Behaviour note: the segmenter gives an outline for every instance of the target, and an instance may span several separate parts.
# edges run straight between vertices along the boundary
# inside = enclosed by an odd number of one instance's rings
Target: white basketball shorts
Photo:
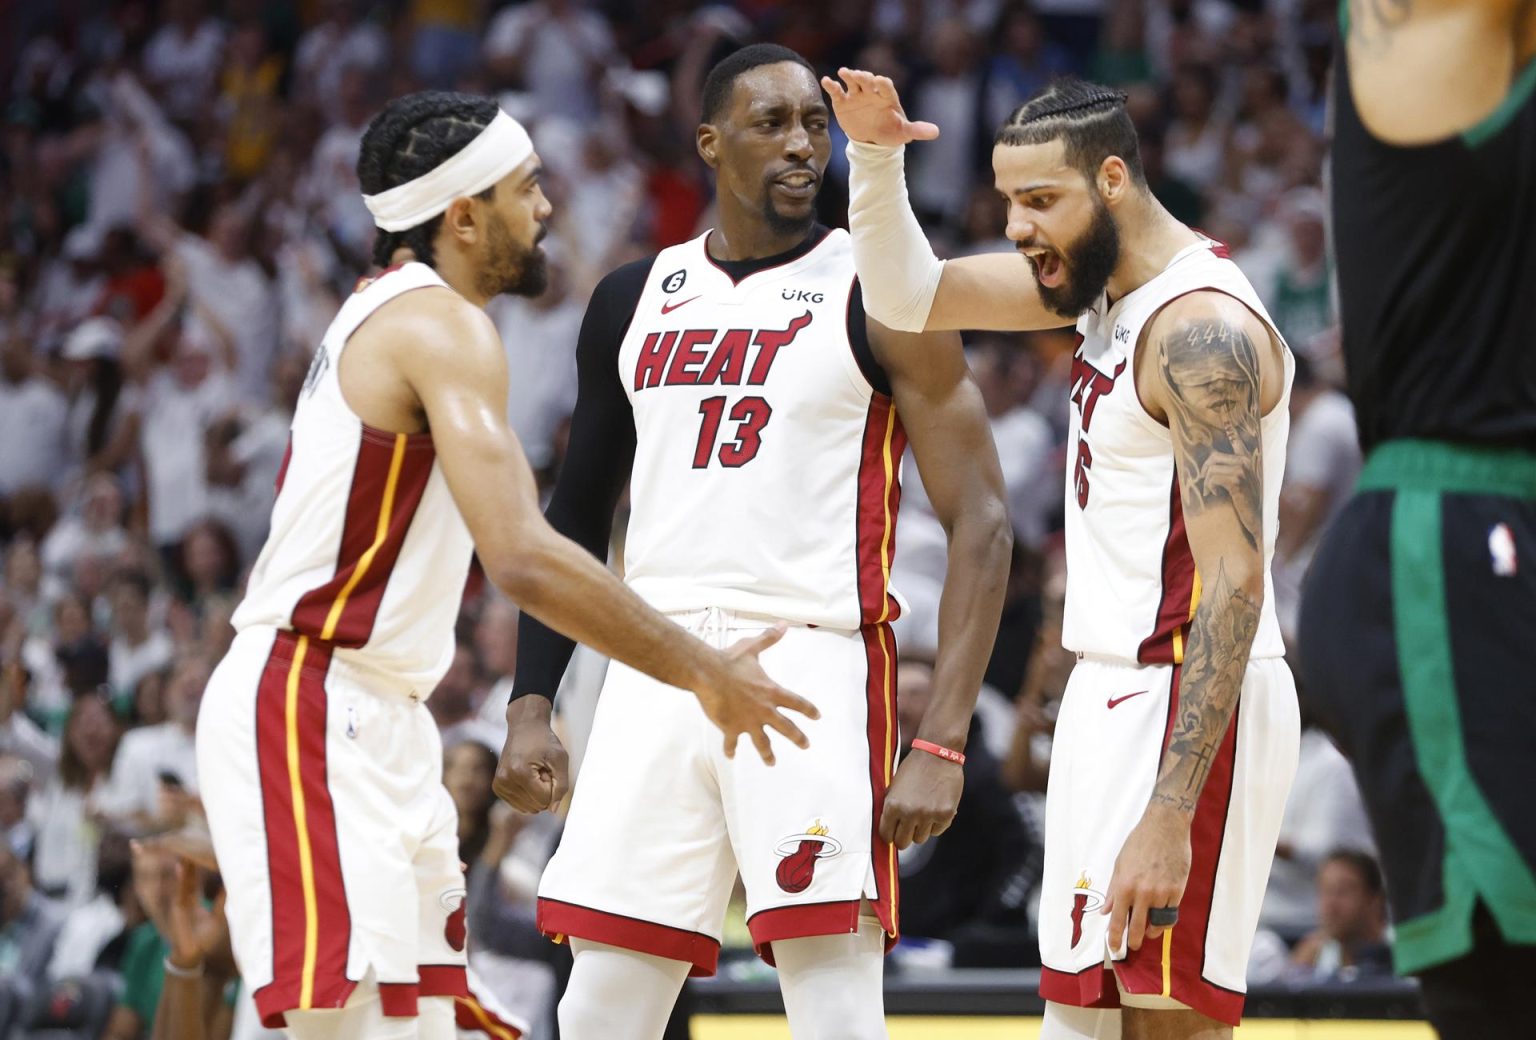
[[[725,757],[723,736],[704,714],[695,696],[615,663],[608,669],[564,834],[539,886],[538,927],[556,940],[571,936],[688,962],[694,975],[714,974],[728,899],[738,870],[745,886],[749,927],[757,952],[771,962],[772,941],[857,931],[860,899],[868,899],[891,939],[898,926],[895,848],[879,840],[876,828],[896,759],[895,645],[888,626],[876,624],[854,632],[796,626],[760,657],[763,669],[781,685],[815,703],[822,715],[816,722],[792,715],[811,743],[805,751],[770,731],[776,766],[765,765],[748,739],[741,739],[732,759]],[[757,635],[773,621],[711,609],[674,618],[718,648]]]
[[[1192,866],[1175,926],[1135,951],[1108,948],[1108,916],[1101,913],[1120,848],[1145,811],[1177,711],[1180,666],[1143,666],[1090,657],[1078,661],[1068,684],[1056,725],[1047,792],[1046,830],[1039,928],[1043,969],[1040,992],[1047,1000],[1084,1007],[1146,1006],[1185,1007],[1236,1026],[1243,1008],[1247,965],[1287,797],[1298,764],[1299,712],[1292,675],[1282,659],[1250,661],[1233,721],[1213,763],[1192,823]]]
[[[468,997],[465,972],[464,885],[457,848],[457,812],[441,781],[442,747],[434,720],[408,689],[334,658],[330,647],[290,632],[255,627],[241,632],[209,681],[198,721],[197,751],[202,797],[227,895],[227,913],[236,960],[266,1026],[279,1027],[286,1011],[339,1008],[365,978],[378,985],[385,1016],[414,1016],[418,996]]]

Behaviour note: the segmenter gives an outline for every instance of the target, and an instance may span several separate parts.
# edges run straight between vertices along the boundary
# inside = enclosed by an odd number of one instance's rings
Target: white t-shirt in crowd
[[[505,7],[490,21],[484,44],[486,56],[493,58],[515,55],[531,32],[534,36],[528,47],[523,78],[541,116],[587,118],[596,114],[594,79],[589,70],[589,58],[607,65],[616,55],[613,37],[605,20],[591,11],[575,9],[559,20],[550,16],[547,4],[538,1]]]
[[[160,812],[161,772],[175,775],[189,795],[198,792],[194,736],[173,721],[160,724],[129,730],[119,744],[105,797],[102,801],[102,811],[113,818],[123,819],[138,813],[154,816]]]
[[[67,405],[65,397],[47,381],[34,377],[17,384],[0,381],[0,485],[0,498],[28,486],[52,487],[66,468],[66,427]]]
[[[1290,848],[1291,857],[1275,857],[1261,913],[1261,925],[1286,934],[1297,935],[1313,929],[1317,923],[1316,872],[1323,858],[1338,848],[1350,848],[1370,852],[1374,850],[1372,834],[1349,762],[1320,729],[1308,728],[1301,734],[1298,767],[1283,817],[1279,843]]]
[[[144,50],[143,67],[151,83],[157,87],[169,116],[179,119],[192,117],[212,96],[226,35],[221,25],[211,18],[203,20],[189,36],[177,25],[167,24],[154,33]]]
[[[143,643],[133,645],[121,636],[114,637],[109,644],[109,683],[115,694],[130,695],[143,677],[168,667],[174,658],[174,645],[168,633],[162,629],[153,629]]]
[[[150,537],[155,544],[164,545],[178,541],[193,524],[208,513],[208,489],[206,475],[206,456],[203,433],[213,421],[228,413],[235,402],[230,379],[222,373],[212,373],[195,388],[184,388],[167,370],[154,373],[143,388],[140,438],[146,473]]]
[[[569,298],[552,307],[539,307],[522,298],[500,296],[486,307],[502,337],[510,375],[507,417],[534,468],[544,467],[551,461],[555,431],[575,405],[577,384],[575,351],[584,309]]]
[[[206,241],[193,235],[184,235],[175,246],[187,270],[189,292],[194,301],[207,308],[234,340],[238,361],[234,377],[236,390],[242,400],[263,404],[270,395],[270,372],[277,348],[278,323],[275,293],[270,280],[257,262],[248,257],[230,262]]]

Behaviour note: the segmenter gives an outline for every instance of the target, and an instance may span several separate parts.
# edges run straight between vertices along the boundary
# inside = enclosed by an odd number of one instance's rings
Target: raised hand
[[[843,83],[831,77],[822,77],[821,84],[829,95],[836,120],[851,141],[891,146],[903,145],[912,141],[931,140],[939,136],[940,130],[934,123],[908,120],[902,108],[893,82],[887,77],[844,67],[837,71]]]
[[[813,720],[819,718],[819,712],[810,702],[782,688],[763,671],[757,656],[784,637],[785,626],[779,624],[756,637],[739,641],[722,653],[723,667],[716,679],[700,684],[695,691],[707,716],[723,732],[725,753],[733,758],[739,737],[748,734],[765,764],[773,765],[775,760],[766,730],[774,729],[801,748],[809,747],[808,737],[779,709],[786,708]]]
[[[183,970],[196,970],[228,946],[228,925],[224,910],[225,891],[221,888],[211,909],[204,907],[202,901],[202,873],[192,861],[184,857],[177,860],[175,888],[167,912],[165,938],[169,945],[168,960],[176,967]]]
[[[512,702],[507,709],[508,734],[499,759],[493,782],[493,792],[515,810],[525,813],[536,813],[554,809],[565,797],[569,782],[567,753],[551,726],[552,702],[543,696],[523,696]]]
[[[919,750],[908,755],[902,760],[886,798],[880,821],[881,840],[893,843],[900,850],[945,832],[955,817],[964,785],[963,766]]]

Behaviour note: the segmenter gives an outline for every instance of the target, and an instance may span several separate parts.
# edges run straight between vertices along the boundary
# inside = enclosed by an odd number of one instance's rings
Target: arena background
[[[656,0],[398,0],[34,2],[0,2],[0,555],[0,822],[10,854],[1,871],[28,915],[0,939],[0,1036],[149,1036],[167,898],[164,852],[130,853],[126,840],[197,825],[191,724],[208,670],[230,643],[229,615],[262,538],[293,402],[324,327],[366,266],[373,233],[353,172],[362,128],[387,98],[429,86],[491,94],[529,125],[547,169],[554,285],[544,298],[493,303],[513,376],[508,413],[546,490],[559,470],[574,387],[574,342],[591,286],[612,267],[692,236],[710,224],[709,186],[692,147],[703,76],[714,60],[747,41],[781,41],[829,72],[846,63],[892,76],[913,117],[938,122],[943,138],[909,150],[910,195],[942,256],[1008,247],[988,164],[992,131],[1018,102],[1054,76],[1074,72],[1125,90],[1152,188],[1173,214],[1228,244],[1303,362],[1283,502],[1275,593],[1287,631],[1317,531],[1347,496],[1361,465],[1341,373],[1322,190],[1325,85],[1339,6],[1330,0]],[[891,962],[890,992],[928,1001],[914,968],[963,985],[978,972],[1034,965],[1032,911],[1051,723],[1070,660],[1057,641],[1062,584],[1061,509],[1071,332],[967,337],[1004,466],[1017,544],[1003,622],[978,713],[961,823],[935,847],[903,857],[907,941]],[[1416,1014],[1412,987],[1391,983],[1371,840],[1346,763],[1319,732],[1308,731],[1250,980],[1276,994],[1264,1016],[1351,1017],[1333,1024],[1256,1017],[1239,1037],[1423,1037],[1422,1025],[1365,1023]],[[559,831],[555,819],[515,819],[492,804],[488,780],[516,648],[516,612],[475,576],[465,596],[458,659],[430,702],[449,746],[447,780],[459,806],[478,962],[500,998],[545,1037],[566,954],[531,933],[531,894]],[[903,702],[921,698],[935,636],[944,536],[914,480],[902,509],[895,577],[914,607],[901,630]],[[747,951],[738,916],[727,987],[690,986],[695,1038],[783,1036],[756,993],[772,981]],[[892,1019],[893,1036],[1033,1036],[1029,1018]],[[604,663],[580,654],[560,696],[576,763]],[[847,173],[838,136],[821,203],[826,223],[843,223]],[[1354,987],[1344,1005],[1316,996]]]

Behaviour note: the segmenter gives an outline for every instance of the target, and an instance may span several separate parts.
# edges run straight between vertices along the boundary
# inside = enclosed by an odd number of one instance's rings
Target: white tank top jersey
[[[232,619],[237,632],[257,625],[288,629],[330,646],[338,660],[385,673],[426,697],[450,665],[454,649],[454,628],[471,558],[472,539],[445,482],[429,433],[395,434],[366,426],[344,401],[338,378],[340,358],[352,333],[383,304],[411,290],[447,284],[429,267],[412,261],[360,282],[329,327],[311,365],[292,421],[289,448],[280,473],[269,535],[252,572],[245,597]]]
[[[620,379],[632,403],[637,442],[624,561],[626,582],[649,603],[666,612],[716,608],[848,630],[897,618],[903,605],[889,586],[905,436],[890,399],[872,387],[856,359],[848,332],[855,276],[849,234],[835,228],[804,255],[735,280],[708,256],[705,236],[664,250],[655,259],[619,352]]]
[[[1148,322],[1170,301],[1198,290],[1213,290],[1232,296],[1253,311],[1283,343],[1257,294],[1221,244],[1206,239],[1179,252],[1157,276],[1109,306],[1104,298],[1077,322],[1078,343],[1073,362],[1065,510],[1067,586],[1062,644],[1069,650],[1143,664],[1181,664],[1201,585],[1186,536],[1170,431],[1146,413],[1136,390],[1132,357]],[[1289,422],[1289,400],[1294,364],[1286,347],[1283,398],[1261,421],[1265,598],[1250,658],[1281,657],[1284,650],[1275,610],[1271,572]]]

